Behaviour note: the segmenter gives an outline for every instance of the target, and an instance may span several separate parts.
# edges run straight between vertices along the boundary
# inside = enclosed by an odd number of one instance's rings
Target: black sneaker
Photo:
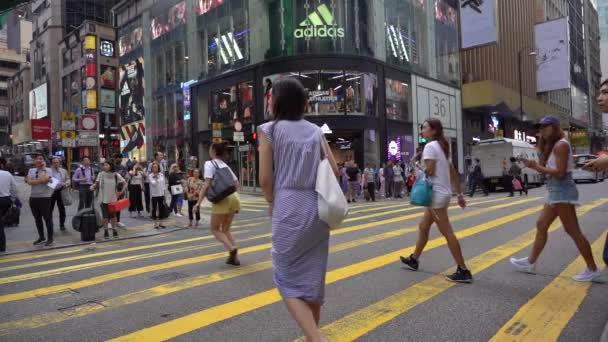
[[[66,231],[66,227],[65,226],[61,226],[60,229],[62,231]]]
[[[45,239],[43,238],[39,238],[38,240],[34,241],[33,245],[39,245],[43,243],[44,241],[45,243]]]
[[[412,256],[414,255],[410,255],[410,257],[406,257],[408,258],[401,256],[400,258],[402,263],[406,265],[406,267],[410,269],[410,270],[417,271],[419,267],[419,262]]]
[[[467,270],[462,269],[458,266],[456,272],[451,275],[446,275],[446,279],[453,282],[464,283],[471,283],[473,282],[473,278],[471,272]]]
[[[114,229],[113,232],[113,238],[117,238],[119,237],[118,233],[116,229]]]
[[[347,203],[351,203],[351,200],[347,200]]]
[[[104,239],[109,239],[109,234],[108,230],[105,230],[104,233]]]
[[[45,246],[47,246],[47,247],[52,245],[53,244],[53,240],[51,239],[50,239],[46,241]]]

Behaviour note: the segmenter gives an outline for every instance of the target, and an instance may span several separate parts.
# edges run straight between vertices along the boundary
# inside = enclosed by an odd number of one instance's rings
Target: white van
[[[492,139],[479,141],[476,145],[472,146],[472,160],[479,159],[486,184],[490,191],[495,191],[496,187],[503,187],[503,170],[510,168],[510,157],[530,159],[538,161],[538,154],[536,148],[532,145],[526,142],[505,138]],[[542,185],[542,180],[541,174],[535,170],[528,168],[522,163],[518,161],[518,164],[522,170],[522,180],[528,186],[533,185]]]

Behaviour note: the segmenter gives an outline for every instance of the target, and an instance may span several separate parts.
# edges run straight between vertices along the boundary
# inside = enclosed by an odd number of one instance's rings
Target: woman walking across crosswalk
[[[600,273],[594,260],[590,245],[580,228],[575,208],[579,203],[579,194],[572,176],[574,165],[570,144],[561,128],[559,118],[548,116],[541,119],[539,124],[540,132],[540,138],[538,146],[540,157],[540,163],[533,160],[523,160],[526,166],[539,172],[547,175],[547,185],[548,195],[546,203],[537,222],[537,230],[534,244],[529,256],[521,259],[511,258],[511,263],[517,270],[528,273],[534,273],[537,260],[544,248],[547,241],[548,229],[558,216],[565,230],[574,241],[588,267],[583,272],[573,277],[574,280],[584,282],[590,281]]]
[[[338,167],[326,141],[318,127],[302,118],[307,99],[307,95],[302,85],[296,79],[286,78],[275,82],[272,91],[272,113],[275,121],[260,126],[260,182],[264,195],[270,206],[272,217],[272,245],[273,279],[291,314],[306,336],[306,340],[316,342],[324,340],[319,331],[319,322],[322,304],[324,300],[329,244],[329,226],[320,220],[318,212],[317,194],[315,190],[317,172],[323,144],[328,152],[327,157],[335,174],[339,175]]]
[[[409,268],[414,271],[418,270],[420,257],[428,241],[430,229],[433,223],[437,224],[439,230],[446,239],[450,251],[457,264],[456,272],[446,277],[447,280],[457,282],[470,283],[473,279],[471,273],[466,266],[459,242],[453,231],[448,215],[448,209],[452,194],[452,188],[458,191],[458,204],[463,210],[466,206],[465,198],[460,190],[460,176],[448,159],[449,151],[449,144],[444,135],[441,122],[436,119],[431,119],[424,122],[422,126],[422,134],[430,142],[423,148],[422,159],[427,179],[432,183],[432,201],[430,207],[426,208],[424,216],[419,225],[419,236],[414,253],[408,257],[401,257],[401,261]]]

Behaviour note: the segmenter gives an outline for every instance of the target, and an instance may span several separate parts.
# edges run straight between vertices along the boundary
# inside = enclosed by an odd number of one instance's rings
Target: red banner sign
[[[47,119],[31,119],[32,139],[35,140],[51,140],[51,121]]]

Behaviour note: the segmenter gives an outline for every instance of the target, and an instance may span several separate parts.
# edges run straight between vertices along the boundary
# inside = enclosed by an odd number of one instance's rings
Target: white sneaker
[[[602,273],[598,270],[594,271],[592,271],[587,268],[583,272],[573,276],[574,281],[584,282],[588,282],[592,281],[595,277],[599,276]]]
[[[510,260],[511,264],[515,267],[517,271],[525,273],[536,274],[535,265],[530,263],[529,264],[528,257],[524,258],[518,259],[514,258],[510,258]]]
[[[176,216],[178,217],[182,217],[184,216],[180,213],[177,213]]]
[[[117,222],[117,227],[121,228],[125,228],[126,226],[125,224],[121,222]]]

